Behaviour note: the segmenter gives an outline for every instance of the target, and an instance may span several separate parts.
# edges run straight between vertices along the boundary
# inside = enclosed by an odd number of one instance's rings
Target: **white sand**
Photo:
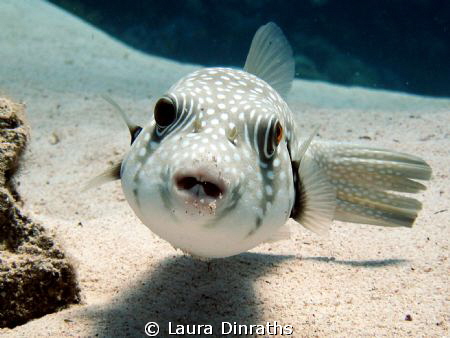
[[[264,245],[246,254],[214,262],[209,273],[205,263],[195,261],[178,253],[138,221],[125,201],[118,182],[80,194],[81,185],[123,154],[129,143],[128,131],[109,105],[99,97],[106,91],[139,121],[143,121],[151,109],[152,100],[166,90],[176,80],[196,67],[148,56],[130,49],[74,17],[44,2],[27,0],[1,0],[0,5],[0,94],[25,102],[33,135],[20,180],[20,190],[30,215],[53,231],[76,263],[85,303],[30,322],[14,329],[0,330],[4,336],[117,335],[143,336],[144,323],[155,320],[165,329],[169,322],[188,324],[216,324],[227,321],[243,324],[262,324],[274,320],[294,327],[294,336],[448,336],[450,313],[449,211],[450,177],[450,101],[361,89],[352,89],[315,82],[296,81],[289,101],[295,111],[301,112],[301,122],[308,133],[312,125],[321,124],[320,134],[324,138],[353,141],[405,151],[425,158],[434,169],[434,179],[420,198],[424,201],[424,209],[413,229],[392,229],[337,223],[333,225],[330,238],[320,238],[299,227],[295,227],[293,240]],[[362,136],[369,136],[372,140],[358,140]],[[408,313],[413,321],[404,320]]]

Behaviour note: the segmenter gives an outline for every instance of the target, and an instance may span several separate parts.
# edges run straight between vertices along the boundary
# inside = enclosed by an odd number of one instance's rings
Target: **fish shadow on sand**
[[[87,315],[95,322],[95,330],[90,336],[144,336],[144,327],[147,322],[157,322],[160,326],[159,338],[169,336],[168,327],[170,323],[184,325],[208,324],[213,326],[215,337],[220,330],[222,321],[231,322],[235,321],[241,324],[253,324],[261,322],[260,299],[255,293],[254,288],[255,281],[277,267],[283,262],[289,260],[296,260],[295,256],[264,255],[251,253],[246,253],[234,257],[215,260],[210,263],[199,261],[187,256],[176,256],[165,259],[155,268],[144,274],[136,281],[131,283],[130,288],[114,298],[109,306],[90,308]]]
[[[213,326],[214,337],[221,333],[221,322],[226,322],[250,325],[264,322],[262,304],[263,303],[255,293],[255,284],[258,279],[287,261],[315,261],[353,266],[376,267],[401,264],[402,260],[391,259],[384,261],[340,261],[325,257],[308,257],[302,258],[286,255],[267,255],[252,253],[245,253],[231,258],[215,260],[209,264],[186,256],[177,256],[164,259],[158,266],[131,283],[130,288],[120,294],[107,306],[89,307],[88,316],[96,323],[91,336],[144,336],[144,327],[147,322],[157,322],[160,327],[159,337],[169,336],[169,321],[174,328],[176,324],[187,325],[209,324]]]
[[[337,260],[333,257],[302,257],[301,259],[304,261],[313,261],[343,265],[351,266],[356,267],[360,267],[373,268],[390,266],[401,265],[410,261],[403,259],[394,259],[372,260],[359,260],[361,261],[353,260]]]

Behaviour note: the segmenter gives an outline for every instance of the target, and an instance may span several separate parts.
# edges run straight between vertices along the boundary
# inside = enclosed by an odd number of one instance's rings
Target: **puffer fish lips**
[[[173,211],[174,215],[185,218],[190,217],[196,218],[199,224],[206,222],[214,222],[214,219],[220,216],[224,209],[229,209],[230,204],[237,203],[237,199],[233,201],[232,196],[239,196],[241,190],[245,189],[245,183],[238,174],[232,163],[228,163],[225,170],[223,160],[217,158],[217,156],[208,151],[202,153],[197,151],[181,148],[179,155],[180,157],[184,151],[189,153],[189,158],[180,163],[173,164],[171,167],[170,181],[160,183],[168,185],[168,195],[166,198],[177,207]],[[233,171],[229,170],[233,166]]]
[[[196,169],[182,169],[178,171],[175,174],[173,178],[173,185],[176,194],[187,203],[193,203],[191,204],[210,202],[215,204],[217,199],[222,199],[226,192],[225,181],[220,176],[220,172],[217,174],[212,172],[206,167],[201,167]]]

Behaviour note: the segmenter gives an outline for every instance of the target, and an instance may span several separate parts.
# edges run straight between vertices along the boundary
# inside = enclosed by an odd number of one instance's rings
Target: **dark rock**
[[[6,99],[0,98],[0,268],[0,327],[12,327],[22,324],[31,319],[39,317],[80,301],[80,291],[77,284],[75,270],[62,251],[42,226],[34,222],[20,210],[19,195],[15,188],[13,178],[19,167],[20,156],[25,148],[29,133],[27,125],[24,119],[23,106],[14,103]]]

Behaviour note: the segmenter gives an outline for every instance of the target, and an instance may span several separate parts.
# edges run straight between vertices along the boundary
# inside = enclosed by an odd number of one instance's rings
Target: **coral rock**
[[[14,185],[13,177],[18,169],[20,157],[25,148],[29,135],[29,131],[24,116],[24,107],[0,97],[0,327],[12,327],[22,324],[31,319],[39,317],[80,301],[80,293],[73,267],[62,251],[43,227],[24,215],[20,208],[20,197]]]

